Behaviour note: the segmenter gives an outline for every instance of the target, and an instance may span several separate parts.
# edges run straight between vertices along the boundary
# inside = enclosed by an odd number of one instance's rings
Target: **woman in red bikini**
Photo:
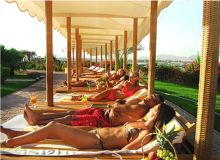
[[[145,89],[146,87],[147,89],[147,84],[143,79],[139,77],[139,73],[137,72],[132,72],[129,77],[129,81],[125,81],[122,85],[114,87],[110,89],[108,89],[94,96],[88,97],[87,100],[90,101],[114,101],[117,99],[123,99],[132,95],[138,90],[144,87],[141,86],[139,86],[139,80],[141,80],[144,84]],[[73,99],[71,100],[80,100],[83,98],[80,96],[76,96],[71,98]]]

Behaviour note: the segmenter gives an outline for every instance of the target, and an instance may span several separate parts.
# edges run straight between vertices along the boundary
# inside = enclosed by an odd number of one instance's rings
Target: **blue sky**
[[[189,56],[194,55],[201,51],[201,45],[202,41],[201,37],[202,31],[202,0],[174,0],[168,8],[163,11],[160,15],[158,19],[157,48],[157,55],[166,55]],[[2,44],[9,48],[13,47],[19,49],[23,49],[36,51],[39,56],[45,56],[45,26],[43,22],[40,22],[35,18],[30,17],[28,13],[20,12],[16,5],[7,3],[1,0],[0,3],[0,17],[1,21],[0,40],[0,44]],[[64,49],[66,46],[66,40],[58,33],[54,31],[54,55],[58,57],[65,57],[66,53]],[[138,53],[140,57],[148,57],[149,49],[148,45],[149,43],[149,38],[147,35],[141,42],[145,49],[139,53]]]

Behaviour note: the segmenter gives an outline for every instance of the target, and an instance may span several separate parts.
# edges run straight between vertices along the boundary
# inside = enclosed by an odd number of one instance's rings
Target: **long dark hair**
[[[159,114],[155,122],[156,122],[156,125],[154,125],[158,128],[161,128],[163,124],[167,124],[175,115],[175,110],[170,106],[164,103],[161,103],[160,106],[159,110]]]

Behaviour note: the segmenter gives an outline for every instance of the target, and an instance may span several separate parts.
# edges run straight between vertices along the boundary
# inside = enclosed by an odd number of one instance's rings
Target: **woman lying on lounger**
[[[126,75],[126,71],[123,69],[119,69],[117,73],[116,72],[112,74],[109,73],[111,72],[108,72],[105,78],[106,80],[106,84],[108,88],[110,88],[114,87],[114,86],[119,84],[129,79],[127,78],[130,76]]]
[[[105,127],[110,127],[122,125],[127,122],[133,122],[139,119],[152,107],[163,102],[164,101],[163,97],[157,94],[153,94],[153,95],[147,97],[142,101],[139,99],[134,99],[126,102],[121,100],[116,103],[112,109],[89,108],[76,111],[69,111],[58,113],[52,113],[48,112],[46,113],[42,113],[34,112],[30,107],[26,106],[24,110],[24,116],[29,125],[43,125],[47,124],[52,121],[55,121],[63,124],[75,126],[82,126]]]
[[[1,127],[1,132],[5,133],[10,139],[7,140],[1,143],[1,147],[12,147],[39,142],[45,139],[59,139],[70,145],[79,149],[137,149],[141,147],[142,141],[144,137],[150,133],[154,132],[155,125],[160,125],[168,123],[175,115],[175,111],[169,106],[163,103],[155,106],[150,109],[150,110],[146,115],[144,120],[131,123],[118,127],[103,128],[85,127],[72,127],[55,122],[52,122],[38,130],[31,132],[19,131],[15,131]],[[145,139],[144,144],[147,144],[153,138],[149,136]]]
[[[129,77],[129,81],[125,81],[122,85],[103,91],[100,93],[94,96],[88,97],[87,100],[90,101],[115,101],[117,99],[123,99],[132,95],[138,90],[144,87],[139,86],[139,80],[142,80],[143,84],[144,82],[145,87],[147,87],[147,83],[141,78],[139,77],[139,73],[137,72],[132,72]],[[74,96],[73,95],[72,100],[81,100],[82,98],[82,96]]]

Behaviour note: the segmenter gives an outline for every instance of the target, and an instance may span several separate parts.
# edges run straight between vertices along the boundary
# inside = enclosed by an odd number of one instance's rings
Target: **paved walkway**
[[[40,101],[44,101],[46,96],[45,95],[46,87],[45,82],[45,78],[41,79],[41,80],[26,88],[16,92],[10,95],[6,96],[1,99],[1,123],[3,123],[8,120],[15,116],[20,114],[23,113],[23,105],[28,101],[31,94],[34,93],[37,95],[37,100]],[[218,154],[220,154],[220,133],[216,131],[213,132],[214,136],[213,149],[213,153]],[[174,104],[167,102],[172,106],[177,109],[178,112],[190,122],[194,122],[196,121],[195,117],[180,108]],[[63,73],[54,73],[54,89],[63,84],[61,83],[66,79],[66,75]],[[193,146],[195,134],[191,134],[191,136],[187,137],[192,144]]]
[[[17,115],[23,113],[23,106],[29,99],[30,95],[34,93],[35,94],[37,95],[37,101],[44,101],[46,96],[46,87],[45,78],[44,78],[40,80],[28,87],[18,91],[5,97],[1,98],[1,123],[3,123],[8,120]],[[56,72],[54,74],[54,84],[53,82],[54,89],[63,84],[61,83],[66,79],[66,75],[64,73],[60,73]]]

